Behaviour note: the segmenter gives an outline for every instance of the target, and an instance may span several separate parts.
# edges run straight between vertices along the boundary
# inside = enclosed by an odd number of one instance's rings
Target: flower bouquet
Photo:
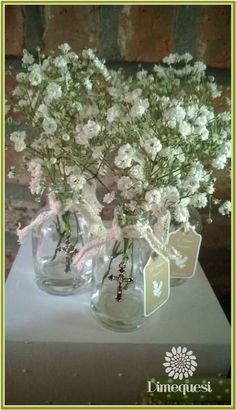
[[[169,242],[170,234],[178,229],[188,231],[191,226],[191,209],[209,207],[208,223],[212,223],[211,214],[212,206],[218,206],[219,212],[225,215],[230,213],[231,205],[229,201],[224,202],[214,195],[216,180],[215,170],[222,170],[228,165],[231,154],[231,128],[229,111],[217,113],[214,107],[214,101],[221,96],[221,89],[217,86],[213,77],[207,75],[205,64],[195,61],[188,52],[183,55],[171,54],[149,72],[142,69],[134,76],[128,76],[123,70],[113,71],[106,68],[104,61],[100,61],[92,50],[84,50],[81,57],[74,53],[68,45],[59,46],[60,56],[51,55],[46,58],[39,50],[37,62],[26,50],[23,57],[23,72],[17,75],[18,87],[13,91],[14,110],[23,111],[28,121],[38,133],[34,141],[24,132],[14,132],[10,138],[14,143],[16,151],[25,151],[24,166],[31,175],[30,188],[32,193],[38,195],[49,192],[49,209],[40,214],[31,225],[18,231],[21,240],[33,227],[35,242],[34,249],[39,286],[52,293],[65,294],[77,291],[93,269],[92,307],[98,317],[104,324],[117,330],[132,330],[140,326],[145,316],[144,306],[147,301],[148,278],[151,270],[150,264],[155,259],[156,266],[165,267],[163,280],[151,280],[152,297],[161,298],[158,307],[167,300],[169,283],[169,261],[181,266],[186,256]],[[105,229],[99,216],[102,207],[110,203],[114,205],[114,219],[111,229]],[[103,205],[99,203],[96,197],[97,182],[104,190]],[[50,237],[53,246],[48,247],[46,237]],[[107,186],[107,176],[113,181]],[[69,286],[65,285],[70,276]],[[14,176],[13,168],[9,173]]]
[[[49,198],[49,209],[39,215],[29,227],[17,230],[21,242],[28,231],[33,229],[34,235],[33,244],[38,284],[47,292],[59,294],[69,294],[81,289],[81,277],[90,278],[85,267],[83,274],[71,266],[72,258],[97,230],[103,228],[98,214],[101,208],[96,198],[95,180],[99,181],[98,168],[102,175],[102,164],[101,159],[103,150],[104,126],[109,105],[107,89],[109,74],[103,63],[90,51],[85,51],[81,57],[74,53],[66,43],[59,47],[60,52],[58,56],[51,55],[47,58],[38,50],[37,60],[25,50],[22,61],[23,71],[16,75],[18,85],[13,92],[14,111],[22,111],[26,118],[26,125],[32,126],[35,131],[34,139],[24,131],[16,131],[11,134],[10,139],[18,152],[24,151],[23,167],[30,173],[30,191],[39,197],[47,191]],[[14,177],[15,169],[10,169],[10,176]]]

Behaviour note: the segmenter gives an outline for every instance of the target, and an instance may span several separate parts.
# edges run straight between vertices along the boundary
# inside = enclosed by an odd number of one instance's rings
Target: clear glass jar
[[[50,294],[59,295],[71,295],[85,288],[91,280],[92,263],[89,259],[81,271],[78,271],[76,267],[72,265],[73,256],[89,241],[89,226],[83,216],[76,212],[67,211],[63,214],[53,217],[35,229],[32,234],[32,241],[34,262],[34,266],[36,274],[36,282],[40,289]]]
[[[96,317],[104,326],[116,331],[123,332],[129,332],[135,330],[141,326],[144,320],[144,289],[143,270],[151,254],[151,249],[147,243],[143,238],[130,238],[126,237],[119,240],[112,240],[108,239],[105,244],[101,245],[93,261],[92,286],[91,307]],[[143,216],[133,216],[122,214],[119,210],[115,212],[116,220],[120,227],[136,224],[137,221],[146,223],[147,219]]]

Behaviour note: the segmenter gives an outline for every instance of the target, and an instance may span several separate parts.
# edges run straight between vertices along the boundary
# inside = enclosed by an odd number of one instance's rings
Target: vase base
[[[94,307],[92,305],[92,310],[94,315],[96,319],[100,324],[107,329],[115,332],[124,333],[129,333],[138,330],[142,325],[142,323],[138,325],[134,326],[125,325],[122,323],[117,322],[112,320],[110,321],[106,319],[103,320]]]
[[[45,258],[43,262],[40,267],[36,265],[35,267],[36,275],[36,282],[39,288],[45,292],[51,294],[60,296],[64,296],[71,295],[88,290],[91,282],[91,262],[87,266],[85,265],[82,271],[78,272],[74,266],[71,267],[71,271],[65,274],[65,262],[62,258],[54,261]]]
[[[126,333],[135,331],[141,327],[144,321],[143,303],[141,298],[139,294],[137,294],[135,300],[134,298],[130,298],[128,292],[123,299],[118,303],[115,299],[115,293],[111,292],[104,292],[103,295],[98,298],[92,298],[91,305],[92,310],[96,319],[105,327],[116,332]]]
[[[86,291],[87,286],[89,285],[88,280],[84,280],[74,282],[70,281],[66,281],[63,283],[58,283],[58,281],[54,281],[48,279],[42,280],[43,279],[35,281],[40,289],[49,294],[55,295],[62,296],[72,295],[82,291]]]

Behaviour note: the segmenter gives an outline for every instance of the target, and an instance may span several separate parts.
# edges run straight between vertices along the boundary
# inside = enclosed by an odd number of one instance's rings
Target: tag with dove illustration
[[[170,291],[170,263],[168,259],[162,255],[153,252],[148,261],[144,269],[144,314],[146,317],[149,316],[153,313],[168,300]]]
[[[169,234],[169,245],[175,249],[180,252],[181,256],[177,261],[170,260],[170,277],[177,278],[192,278],[195,273],[198,259],[202,236],[195,231],[191,226],[186,232],[181,228],[176,231]]]

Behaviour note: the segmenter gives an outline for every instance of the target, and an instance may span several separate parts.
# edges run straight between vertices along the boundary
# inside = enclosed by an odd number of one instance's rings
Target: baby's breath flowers
[[[110,203],[112,199],[131,214],[139,209],[153,213],[157,216],[169,209],[174,220],[179,223],[186,223],[189,218],[189,205],[198,208],[205,208],[209,201],[214,200],[214,195],[216,178],[214,174],[214,169],[221,170],[228,166],[231,155],[231,128],[229,112],[217,113],[214,108],[214,100],[221,95],[221,90],[215,82],[214,78],[206,75],[206,67],[202,62],[194,61],[190,53],[184,55],[172,54],[164,59],[161,65],[155,65],[152,73],[145,70],[138,71],[136,77],[128,77],[120,71],[113,75],[116,79],[113,86],[109,90],[113,102],[107,113],[108,129],[111,124],[110,133],[114,141],[114,159],[110,166],[117,182],[117,187],[111,195],[105,195],[104,202]],[[230,211],[230,207],[227,201],[226,205],[220,205],[219,212],[227,215]],[[222,203],[218,200],[213,203]]]
[[[34,139],[24,131],[15,131],[9,136],[17,151],[22,151],[25,155],[24,165],[31,177],[30,188],[32,194],[41,195],[46,188],[61,192],[61,200],[63,200],[63,191],[71,192],[72,200],[81,195],[86,182],[97,175],[97,168],[101,166],[101,161],[105,147],[103,143],[105,130],[107,122],[107,113],[110,106],[109,102],[110,96],[108,89],[111,85],[109,73],[103,61],[98,59],[93,50],[84,50],[81,57],[73,52],[68,44],[59,45],[59,55],[50,54],[47,58],[38,49],[38,58],[33,56],[25,49],[23,53],[22,66],[23,70],[15,76],[18,84],[12,94],[13,99],[14,111],[23,112],[26,118],[26,122],[36,130]]]
[[[24,113],[28,122],[36,129],[37,137],[33,140],[23,131],[17,131],[11,134],[10,139],[14,144],[17,151],[22,151],[26,153],[25,165],[31,176],[30,188],[31,192],[39,195],[48,187],[53,189],[58,185],[71,192],[73,200],[81,195],[86,182],[96,177],[102,184],[104,176],[109,175],[115,177],[116,187],[111,191],[107,188],[103,203],[119,203],[128,213],[140,209],[157,215],[169,209],[173,218],[179,223],[188,221],[189,216],[188,207],[204,208],[214,197],[216,179],[213,169],[222,170],[229,164],[231,153],[231,129],[229,112],[216,113],[213,101],[221,95],[221,90],[212,76],[207,76],[205,64],[197,61],[188,53],[182,55],[172,54],[164,58],[162,64],[154,66],[151,72],[142,69],[134,76],[128,76],[121,70],[116,71],[108,70],[104,61],[99,60],[92,49],[84,50],[80,56],[73,52],[68,44],[59,46],[59,55],[46,57],[39,51],[37,59],[24,49],[23,58],[23,71],[17,75],[18,85],[14,91],[15,109]],[[228,213],[231,208],[218,201],[220,213]]]
[[[30,176],[30,192],[39,196],[48,188],[56,194],[56,204],[63,204],[62,211],[63,230],[59,222],[55,222],[60,237],[53,258],[64,249],[66,253],[66,273],[70,270],[72,259],[78,250],[71,237],[70,211],[74,205],[86,205],[83,209],[84,215],[90,213],[91,226],[99,226],[102,235],[104,231],[97,214],[100,208],[96,198],[94,180],[98,181],[105,187],[104,204],[116,204],[116,219],[124,224],[136,220],[138,227],[142,221],[151,232],[157,236],[147,223],[157,226],[163,238],[155,238],[165,241],[169,233],[163,235],[171,217],[173,224],[188,224],[190,216],[189,207],[204,208],[209,204],[209,223],[211,223],[211,204],[218,205],[221,215],[228,215],[232,209],[229,201],[223,202],[215,196],[216,170],[223,170],[228,166],[231,155],[231,120],[229,111],[217,113],[213,102],[222,94],[213,77],[206,75],[206,65],[194,60],[190,54],[171,54],[149,72],[141,68],[136,75],[129,76],[121,70],[108,70],[104,61],[99,59],[92,49],[84,50],[81,55],[75,54],[67,43],[59,47],[58,55],[51,53],[47,58],[39,49],[37,58],[24,49],[22,63],[23,70],[15,76],[18,84],[12,94],[14,110],[25,114],[26,124],[32,126],[35,131],[35,139],[25,131],[15,131],[9,136],[16,150],[24,154],[23,164]],[[123,240],[123,251],[120,247],[119,254],[127,261],[128,249],[133,249],[133,237]],[[120,243],[114,245],[112,258],[116,257]],[[11,168],[8,176],[13,177],[17,169]],[[113,183],[109,189],[105,181],[113,179]],[[8,116],[12,111],[7,107]]]
[[[93,50],[84,50],[80,56],[73,52],[68,44],[59,45],[59,55],[52,53],[47,57],[38,50],[38,57],[33,56],[25,49],[23,53],[22,66],[23,70],[16,75],[17,86],[12,94],[13,103],[15,112],[20,112],[24,114],[28,128],[33,127],[35,137],[24,131],[15,131],[10,136],[10,141],[14,144],[15,150],[24,154],[23,165],[30,176],[30,192],[40,197],[46,189],[49,193],[49,208],[54,216],[55,231],[58,241],[51,262],[55,260],[58,253],[64,256],[65,272],[70,272],[72,259],[77,252],[79,243],[84,245],[83,230],[80,225],[78,215],[83,214],[83,224],[89,226],[89,231],[92,236],[102,226],[98,214],[101,208],[96,198],[94,180],[99,178],[98,169],[101,175],[104,170],[103,158],[107,145],[103,143],[106,136],[107,116],[111,98],[108,90],[111,86],[110,75],[103,61],[98,59]],[[42,227],[48,212],[42,212],[29,226],[18,230],[19,240],[23,238],[26,232],[38,225]],[[14,177],[16,170],[11,169],[8,177]]]

